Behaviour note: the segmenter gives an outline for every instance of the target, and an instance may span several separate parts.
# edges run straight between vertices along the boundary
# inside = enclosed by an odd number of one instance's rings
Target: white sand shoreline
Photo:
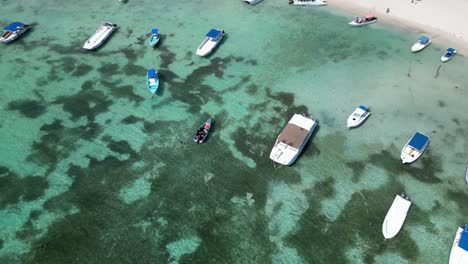
[[[433,42],[442,48],[452,47],[463,53],[468,50],[468,1],[460,0],[446,0],[442,1],[430,0],[394,0],[329,0],[328,5],[335,9],[353,13],[354,17],[350,17],[350,21],[355,17],[369,12],[374,13],[379,19],[379,23],[387,24],[401,28],[416,31],[431,38]],[[411,45],[414,43],[409,43],[408,50]],[[386,12],[389,7],[389,13]]]

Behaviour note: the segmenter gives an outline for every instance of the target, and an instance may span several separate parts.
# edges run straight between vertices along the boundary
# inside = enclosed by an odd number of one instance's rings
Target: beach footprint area
[[[465,112],[468,87],[465,70],[468,60],[462,55],[445,64],[439,62],[445,48],[433,44],[418,54],[411,54],[410,47],[419,36],[417,32],[403,31],[377,24],[364,28],[350,28],[347,24],[354,16],[324,9],[289,6],[286,1],[264,1],[252,6],[239,1],[100,1],[20,1],[2,1],[2,26],[17,20],[30,24],[32,28],[17,40],[0,46],[0,263],[447,263],[456,228],[468,221],[467,191],[464,176],[467,154],[468,117]],[[270,160],[269,155],[276,138],[293,114],[307,112],[319,121],[319,126],[293,166],[277,166]],[[404,191],[410,195],[413,203],[403,228],[395,238],[385,241],[381,231],[385,215],[395,196]],[[400,150],[416,130],[431,137],[430,145],[421,158],[413,164],[401,165]],[[118,28],[101,47],[94,51],[83,50],[83,44],[105,20],[117,24]],[[197,48],[211,28],[224,29],[227,35],[209,56],[196,56]],[[346,118],[359,105],[368,105],[373,113],[359,129],[346,128]],[[201,145],[191,139],[197,129],[210,116],[213,120],[210,133]],[[146,71],[151,68],[158,70],[159,87],[153,99],[146,86]],[[162,38],[154,49],[149,46],[150,30],[157,27]]]

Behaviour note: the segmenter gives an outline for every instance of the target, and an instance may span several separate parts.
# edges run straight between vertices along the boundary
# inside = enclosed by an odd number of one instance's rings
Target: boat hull
[[[418,42],[416,43],[411,47],[411,51],[414,52],[418,52],[424,49],[431,44],[431,41],[427,42],[429,43],[423,44],[422,44]]]
[[[0,38],[0,42],[7,43],[9,43],[17,39],[27,31],[29,30],[30,26],[28,25],[24,25],[24,28],[18,31],[14,32],[4,32]],[[7,35],[7,37],[2,37],[5,35]],[[11,34],[6,34],[6,33],[10,33]]]
[[[203,143],[206,139],[209,133],[211,126],[212,122],[212,118],[210,116],[199,128],[199,130],[203,129],[204,133],[205,133],[204,136],[202,136],[201,140],[200,138],[197,134],[193,137],[193,141],[199,144]]]
[[[293,5],[302,6],[324,6],[328,4],[326,0],[322,0],[308,1],[304,1],[294,0],[289,3],[292,3]]]
[[[411,201],[405,199],[397,194],[384,220],[382,227],[382,232],[385,239],[390,239],[394,237],[398,234],[402,227],[405,221],[408,212],[411,205]]]
[[[109,23],[108,22],[109,26],[102,24],[98,29],[85,43],[83,47],[84,49],[89,50],[94,50],[101,46],[112,34],[117,28],[116,24]]]
[[[156,69],[155,71],[155,75],[151,75],[149,70],[147,73],[147,87],[151,94],[155,95],[158,89],[159,85],[159,79]],[[152,78],[154,78],[157,80],[154,83],[150,82],[151,77]]]
[[[466,166],[465,175],[465,179],[468,184],[468,165]]]
[[[452,247],[449,259],[449,264],[464,264],[468,263],[468,252],[459,247],[459,243],[463,229],[460,227],[458,227],[452,246]]]
[[[367,25],[372,24],[377,22],[377,20],[372,21],[360,23],[355,22],[357,21],[352,21],[349,23],[348,24],[353,27],[358,27]]]
[[[250,4],[250,5],[254,5],[264,0],[243,0],[244,2]]]
[[[347,121],[347,127],[350,128],[354,128],[359,126],[370,116],[371,112],[366,112],[361,115],[358,113],[359,109],[358,107],[348,118]]]
[[[160,39],[160,37],[158,36],[152,36],[150,39],[150,45],[151,47],[155,47],[158,43]]]
[[[428,146],[429,144],[429,138],[427,141],[423,146],[422,148],[418,150],[419,149],[414,148],[411,146],[409,144],[412,138],[408,141],[408,142],[403,148],[401,154],[401,160],[403,164],[407,164],[414,162],[421,157],[424,152]]]
[[[214,40],[208,37],[200,44],[196,52],[197,55],[200,56],[206,56],[213,52],[213,51],[219,44],[222,40],[224,36],[224,33],[218,40]]]

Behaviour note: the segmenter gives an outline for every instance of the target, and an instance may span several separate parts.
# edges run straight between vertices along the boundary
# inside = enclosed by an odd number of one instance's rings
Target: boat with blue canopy
[[[407,163],[411,163],[418,159],[420,157],[427,147],[429,143],[429,137],[417,131],[404,147],[401,153],[401,159],[403,164]]]
[[[30,25],[19,22],[13,22],[4,28],[4,30],[2,36],[0,37],[0,41],[4,43],[8,43],[16,39],[26,32],[30,27]]]
[[[347,121],[347,126],[348,128],[352,128],[356,127],[360,125],[368,118],[371,113],[368,107],[362,105],[357,108],[354,111],[348,118]]]
[[[457,52],[454,48],[451,48],[447,49],[446,53],[441,57],[441,61],[444,62],[446,62],[453,58],[453,57],[456,53]]]
[[[458,227],[454,240],[451,251],[449,260],[449,264],[464,264],[468,263],[468,225],[466,225],[462,228],[463,227]]]
[[[150,45],[151,47],[155,47],[159,41],[160,39],[160,35],[157,28],[153,28],[151,31],[151,35],[150,40],[149,39]]]
[[[201,56],[205,56],[211,53],[220,42],[225,34],[225,30],[215,29],[211,29],[206,35],[204,40],[199,46],[196,52],[197,55]]]
[[[147,74],[147,86],[150,92],[154,95],[156,93],[159,86],[159,80],[157,72],[155,69],[148,69]]]
[[[411,46],[411,50],[412,52],[416,52],[420,51],[429,45],[431,42],[430,38],[426,36],[421,36],[415,44],[414,43],[412,47]]]

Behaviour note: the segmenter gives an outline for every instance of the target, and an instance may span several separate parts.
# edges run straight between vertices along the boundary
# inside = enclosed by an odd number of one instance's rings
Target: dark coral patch
[[[46,106],[40,101],[28,99],[23,99],[25,100],[21,100],[11,101],[8,105],[8,110],[14,110],[18,111],[24,116],[30,118],[36,118],[40,116],[46,112]]]
[[[345,163],[347,167],[349,167],[353,172],[353,182],[355,182],[359,181],[360,177],[362,176],[365,169],[366,165],[363,161],[350,161]]]
[[[120,121],[124,124],[133,124],[135,123],[144,121],[144,118],[141,118],[131,115],[121,120],[123,121]]]
[[[114,63],[104,63],[104,65],[103,63],[99,69],[98,67],[98,71],[102,74],[101,75],[106,77],[110,77],[116,74],[117,73],[119,69],[119,65]]]
[[[101,82],[104,86],[108,87],[111,95],[117,98],[124,98],[134,102],[137,103],[144,101],[144,98],[134,92],[134,87],[129,85],[118,86],[116,81],[113,83],[102,80]]]
[[[0,207],[4,208],[9,205],[17,204],[20,200],[27,201],[32,201],[38,198],[43,195],[45,191],[48,187],[48,182],[44,177],[36,176],[32,176],[20,177],[6,168],[7,167],[0,167],[3,172],[0,178]]]

